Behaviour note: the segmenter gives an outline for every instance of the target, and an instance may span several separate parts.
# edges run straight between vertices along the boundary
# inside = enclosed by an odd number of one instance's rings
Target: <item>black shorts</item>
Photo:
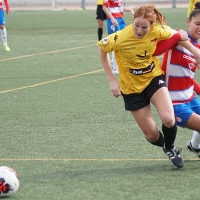
[[[106,20],[106,15],[102,8],[104,6],[100,5],[97,5],[96,14],[96,19],[105,20]]]
[[[140,109],[150,104],[150,100],[153,95],[158,89],[162,87],[166,87],[166,83],[165,83],[163,75],[161,75],[159,76],[154,78],[146,88],[140,93],[135,93],[129,94],[127,95],[122,93],[123,98],[124,100],[125,106],[125,110],[132,111]]]

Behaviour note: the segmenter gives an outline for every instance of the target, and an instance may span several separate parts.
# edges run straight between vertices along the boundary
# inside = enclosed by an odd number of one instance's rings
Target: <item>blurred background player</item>
[[[190,14],[193,10],[194,9],[194,5],[198,2],[200,2],[200,0],[189,0],[188,10],[187,14],[187,18],[189,18]]]
[[[5,51],[10,51],[10,49],[7,44],[7,33],[5,25],[5,18],[3,5],[2,0],[0,0],[0,31],[2,39],[3,44]],[[6,13],[8,14],[10,12],[8,0],[4,0],[5,5],[6,9]]]
[[[106,16],[105,11],[104,13],[102,6],[103,8],[103,0],[97,0],[96,16],[97,21],[98,25],[98,33],[97,31],[98,35],[98,40],[100,41],[102,39],[103,33],[104,20],[106,20]]]
[[[132,16],[133,14],[133,10],[129,8],[123,6],[123,4],[122,0],[117,1],[109,0],[104,0],[103,7],[104,12],[106,13],[107,19],[107,25],[108,33],[109,35],[116,32],[116,31],[124,29],[126,25],[125,21],[123,18],[123,12],[131,12]],[[118,67],[115,58],[114,52],[113,50],[111,60],[112,70],[113,74],[118,74]]]

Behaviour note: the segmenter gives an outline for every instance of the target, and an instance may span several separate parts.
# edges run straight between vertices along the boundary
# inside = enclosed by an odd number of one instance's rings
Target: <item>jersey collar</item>
[[[197,41],[191,37],[191,36],[187,30],[188,36],[195,45],[199,44],[198,43],[198,41]]]

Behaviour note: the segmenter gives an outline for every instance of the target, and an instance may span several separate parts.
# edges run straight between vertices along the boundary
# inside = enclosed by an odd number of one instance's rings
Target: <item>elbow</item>
[[[99,49],[99,56],[105,58],[107,54],[107,53],[103,51],[101,47]]]

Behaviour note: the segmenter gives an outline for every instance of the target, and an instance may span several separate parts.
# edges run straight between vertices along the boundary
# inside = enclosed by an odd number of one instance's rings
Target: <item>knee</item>
[[[150,129],[143,130],[143,132],[147,140],[152,143],[157,141],[159,137],[159,133],[157,129],[152,129],[148,128]]]
[[[170,128],[174,126],[175,122],[175,117],[173,116],[165,116],[167,117],[163,118],[162,122],[166,127]]]
[[[154,142],[158,141],[159,137],[158,131],[157,133],[148,135],[147,137],[146,135],[146,139],[151,143],[155,143]]]

